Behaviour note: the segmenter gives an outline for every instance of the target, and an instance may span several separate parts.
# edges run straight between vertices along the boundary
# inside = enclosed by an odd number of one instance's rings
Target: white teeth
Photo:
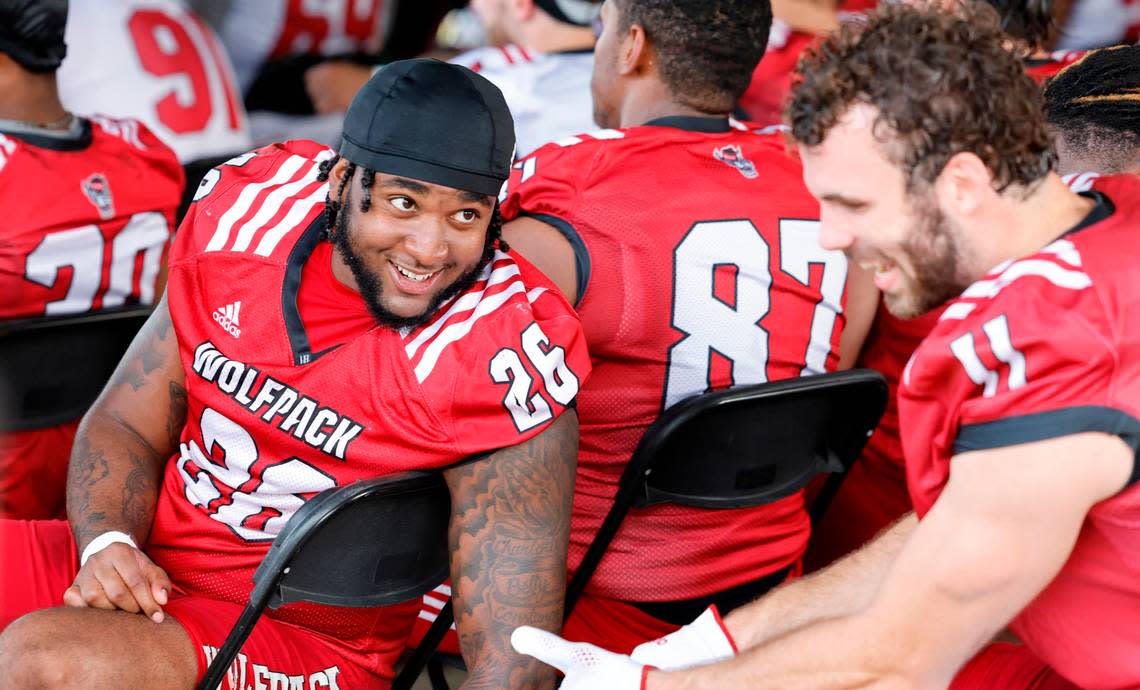
[[[393,263],[393,265],[400,274],[409,279],[416,282],[421,282],[426,280],[433,276],[435,272],[427,274],[419,274],[413,273]]]

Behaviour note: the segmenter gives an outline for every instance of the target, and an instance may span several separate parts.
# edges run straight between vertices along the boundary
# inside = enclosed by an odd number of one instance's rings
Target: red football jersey
[[[1025,70],[1038,84],[1042,84],[1062,70],[1080,60],[1086,55],[1088,51],[1072,50],[1062,50],[1050,53],[1046,56],[1039,58],[1030,58],[1025,61]]]
[[[321,315],[298,312],[301,271],[322,242],[327,182],[317,182],[318,164],[334,152],[312,142],[290,142],[243,155],[208,174],[172,249],[168,296],[186,379],[188,413],[179,454],[170,460],[146,550],[184,592],[242,604],[249,593],[252,575],[278,531],[307,498],[326,488],[407,470],[444,468],[473,455],[517,444],[537,434],[570,405],[590,368],[579,321],[570,306],[536,269],[508,254],[498,251],[472,287],[441,306],[428,323],[407,332],[365,324],[339,347],[321,352],[311,346],[305,318],[321,322]],[[268,614],[344,641],[346,656],[381,675],[388,675],[419,607],[419,600],[384,609],[351,610],[309,605],[290,606]],[[332,333],[326,318],[318,342]],[[306,281],[307,289],[320,289],[320,279]],[[300,305],[321,304],[320,300],[302,299]]]
[[[0,234],[0,319],[77,313],[135,303],[151,303],[155,300],[156,285],[185,179],[174,153],[135,120],[82,119],[74,136],[53,136],[34,130],[0,131],[0,208],[4,208]]]
[[[1003,263],[949,304],[937,326],[920,346],[904,374],[899,400],[910,493],[920,518],[931,508],[948,480],[951,458],[958,453],[1014,445],[1086,431],[1101,431],[1120,436],[1136,450],[1140,445],[1140,284],[1134,273],[1140,259],[1140,177],[1120,176],[1099,179],[1093,186],[1098,206],[1080,226],[1032,256]],[[1094,689],[1140,687],[1140,486],[1135,485],[1096,505],[1090,512],[1070,558],[1055,579],[1010,624],[1014,632],[1041,659],[1080,687]]]
[[[130,304],[153,302],[185,177],[174,154],[136,120],[79,119],[71,131],[63,133],[27,128],[0,130],[0,239],[0,320],[79,313]],[[77,420],[54,428],[7,434],[0,438],[0,510],[10,517],[29,519],[62,517],[66,467]]]
[[[823,372],[835,368],[848,266],[842,253],[823,250],[819,244],[818,205],[802,185],[800,164],[786,153],[782,134],[757,134],[727,119],[666,118],[627,130],[605,130],[549,144],[515,166],[503,205],[504,218],[532,215],[562,230],[576,249],[580,271],[578,308],[589,343],[595,373],[580,397],[580,450],[569,561],[575,568],[611,505],[621,472],[644,432],[663,409],[687,397],[712,389]],[[598,595],[634,601],[665,601],[693,598],[737,586],[796,562],[810,534],[801,493],[765,507],[713,511],[667,504],[630,512],[590,585]]]

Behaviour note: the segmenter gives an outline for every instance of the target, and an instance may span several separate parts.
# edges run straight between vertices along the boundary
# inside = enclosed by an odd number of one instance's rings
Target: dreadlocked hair
[[[331,189],[326,199],[326,231],[330,236],[334,233],[338,213],[343,207],[345,192],[358,167],[355,163],[349,161],[334,196]],[[361,182],[362,186],[361,211],[366,212],[371,208],[372,200],[372,187],[375,179],[376,171],[369,168],[362,168]],[[332,169],[342,157],[338,154],[319,163],[317,180],[323,182],[328,181]]]
[[[1140,45],[1107,48],[1093,51],[1058,73],[1046,83],[1045,94],[1047,120],[1055,127],[1068,149],[1085,158],[1101,161],[1100,172],[1117,172],[1137,166],[1140,156]]]

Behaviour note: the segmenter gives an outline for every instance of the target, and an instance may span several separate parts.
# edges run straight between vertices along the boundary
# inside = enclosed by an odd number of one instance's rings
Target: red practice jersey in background
[[[948,305],[936,327],[917,350],[903,377],[899,399],[910,492],[920,518],[931,509],[949,478],[951,458],[960,453],[1009,446],[1093,430],[1121,436],[1136,451],[1140,446],[1140,285],[1134,270],[1140,259],[1140,178],[1124,176],[1098,179],[1093,188],[1098,205],[1078,227],[1031,256],[1001,264]],[[1092,507],[1069,559],[1055,578],[1010,624],[1013,631],[1040,659],[1083,689],[1136,688],[1140,683],[1140,492],[1138,470],[1130,487]]]
[[[425,326],[402,332],[358,320],[355,334],[338,329],[329,313],[354,296],[328,289],[328,270],[310,280],[308,261],[329,261],[331,253],[323,238],[326,182],[317,182],[318,164],[334,152],[311,142],[288,142],[241,156],[207,175],[172,250],[168,296],[186,378],[188,412],[179,454],[168,463],[146,552],[169,573],[179,592],[241,604],[249,594],[253,573],[281,528],[306,499],[326,488],[407,470],[442,468],[474,455],[519,443],[539,433],[572,402],[590,368],[578,319],[561,295],[530,264],[498,251],[472,287],[443,305]],[[385,608],[361,610],[299,604],[266,614],[343,642],[346,660],[388,677],[420,602]],[[363,300],[341,312],[349,319],[362,312]],[[319,333],[308,330],[310,323],[322,325]]]
[[[79,119],[68,132],[0,125],[0,250],[0,321],[80,313],[140,303],[151,304],[158,294],[161,271],[183,185],[183,173],[173,153],[136,120]],[[54,428],[0,435],[0,512],[12,517],[35,518],[63,517],[66,465],[77,420]]]
[[[578,307],[595,371],[579,402],[581,437],[569,562],[574,570],[610,507],[621,473],[643,433],[664,409],[681,400],[712,389],[788,378],[835,369],[848,265],[842,253],[820,249],[817,204],[802,185],[800,164],[788,155],[781,135],[759,135],[727,119],[674,117],[626,130],[604,130],[551,143],[515,166],[502,210],[506,219],[530,215],[559,228],[576,248],[580,273]],[[599,596],[630,601],[678,601],[707,595],[750,582],[799,561],[810,530],[802,492],[769,505],[745,509],[708,510],[669,504],[630,511],[588,589]]]
[[[1025,60],[1025,70],[1038,84],[1042,84],[1065,68],[1079,61],[1086,55],[1087,51],[1070,50],[1066,51],[1055,51],[1041,58],[1029,58]]]

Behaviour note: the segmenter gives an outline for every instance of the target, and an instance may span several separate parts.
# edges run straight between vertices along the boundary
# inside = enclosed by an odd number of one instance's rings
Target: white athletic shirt
[[[452,62],[468,67],[485,77],[501,89],[515,121],[517,159],[527,155],[545,143],[598,129],[593,120],[590,82],[594,55],[592,51],[549,53],[540,53],[512,45],[481,48],[457,56]]]
[[[137,118],[176,153],[182,163],[240,153],[251,148],[249,125],[227,56],[211,29],[177,0],[71,0],[66,31],[67,55],[56,76],[63,105],[77,114]]]

